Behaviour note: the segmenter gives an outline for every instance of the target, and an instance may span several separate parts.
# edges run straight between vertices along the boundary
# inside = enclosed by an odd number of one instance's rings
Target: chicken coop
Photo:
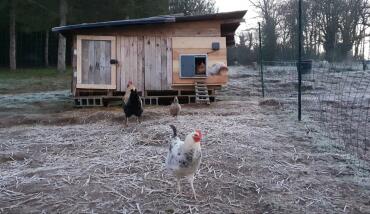
[[[76,105],[83,106],[102,106],[105,100],[121,98],[124,94],[129,80],[133,83],[139,92],[145,104],[156,104],[169,102],[177,95],[181,103],[192,102],[213,101],[215,97],[215,90],[219,89],[228,82],[227,57],[227,47],[235,44],[234,37],[236,30],[242,21],[246,11],[231,12],[192,16],[174,15],[167,15],[138,19],[132,19],[93,23],[87,23],[56,27],[51,30],[61,34],[72,41],[73,70],[72,91]]]

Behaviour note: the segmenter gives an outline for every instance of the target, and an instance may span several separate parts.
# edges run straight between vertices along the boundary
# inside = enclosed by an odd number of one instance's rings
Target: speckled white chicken
[[[175,177],[177,181],[177,186],[179,193],[181,192],[180,179],[186,177],[190,183],[193,193],[195,199],[196,199],[196,195],[193,183],[195,174],[198,170],[200,165],[202,156],[200,143],[202,136],[201,131],[197,130],[191,133],[186,136],[185,141],[180,140],[177,134],[176,126],[170,125],[173,131],[173,135],[171,141],[168,153],[166,160],[166,167]]]

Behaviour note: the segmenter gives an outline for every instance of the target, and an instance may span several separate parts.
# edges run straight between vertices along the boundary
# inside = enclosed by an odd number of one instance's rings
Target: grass
[[[65,73],[60,73],[54,68],[34,68],[30,69],[19,69],[15,71],[12,71],[8,69],[0,69],[0,94],[12,94],[16,93],[37,92],[47,91],[62,90],[66,90],[70,88],[71,78],[71,71],[69,68]]]

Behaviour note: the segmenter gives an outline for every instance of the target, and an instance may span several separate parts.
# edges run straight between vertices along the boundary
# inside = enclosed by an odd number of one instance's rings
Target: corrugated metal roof
[[[188,16],[176,16],[176,22],[193,21],[211,20],[215,20],[234,19],[242,19],[245,15],[247,11],[245,10],[241,11],[239,11],[227,12],[211,14],[200,15]]]
[[[92,23],[87,23],[57,27],[52,28],[53,33],[54,32],[62,32],[74,30],[87,29],[101,28],[114,27],[126,26],[135,25],[159,24],[164,23],[168,23],[175,22],[175,17],[169,16],[162,16],[160,17],[154,17],[138,19],[121,20],[113,21],[102,22]]]
[[[53,28],[52,31],[55,32],[64,33],[68,31],[87,29],[105,28],[114,27],[119,27],[137,25],[142,25],[159,24],[179,22],[198,21],[214,20],[231,19],[242,19],[247,11],[236,11],[232,12],[219,13],[202,15],[189,16],[167,15],[146,18],[111,21],[103,22],[91,23],[87,23],[57,27]]]

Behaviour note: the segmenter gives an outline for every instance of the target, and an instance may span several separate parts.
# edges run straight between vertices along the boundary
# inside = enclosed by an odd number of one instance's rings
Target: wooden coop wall
[[[117,71],[117,91],[125,91],[126,89],[127,82],[131,80],[138,89],[139,91],[150,90],[170,90],[172,81],[172,61],[171,38],[155,36],[119,36],[117,46],[118,53],[117,54],[119,63]]]
[[[177,23],[171,23],[152,25],[133,26],[117,27],[97,29],[90,29],[72,31],[73,35],[95,35],[118,36],[152,36],[175,37],[221,37],[221,25],[222,21],[214,20],[212,21],[200,21]]]
[[[144,57],[143,38],[133,37],[118,37],[117,41],[117,59],[119,63],[117,70],[117,91],[125,91],[128,81],[132,81],[139,91],[144,91],[144,86],[143,80],[144,76],[143,74],[144,68],[144,62],[143,64]]]
[[[191,86],[197,79],[179,79],[179,54],[208,54],[208,64],[219,62],[226,64],[226,41],[224,37],[221,37],[220,21],[215,20],[213,21],[202,21],[178,23],[170,23],[157,25],[139,26],[128,26],[124,28],[117,28],[95,29],[74,31],[72,35],[99,36],[112,36],[116,38],[116,58],[119,62],[116,67],[116,91],[124,92],[128,81],[131,80],[135,84],[139,91],[143,91],[152,90],[156,91],[176,89],[181,86]],[[210,85],[219,86],[227,83],[227,74],[223,74],[207,78],[206,83]],[[77,52],[73,56],[73,68],[74,72],[72,86],[72,92],[76,96],[77,82]],[[220,42],[220,50],[212,52],[211,47],[211,42]],[[77,46],[77,36],[73,36],[73,51]]]
[[[173,86],[194,85],[197,80],[198,82],[200,78],[194,77],[186,78],[180,78],[180,55],[186,54],[203,55],[207,55],[207,68],[217,63],[221,63],[227,65],[227,58],[226,37],[172,37],[173,57]],[[205,80],[206,84],[211,85],[223,85],[227,83],[228,79],[227,73],[224,72],[217,75],[209,76],[205,78],[201,78]],[[213,51],[211,47],[213,42],[220,42],[220,49]]]

